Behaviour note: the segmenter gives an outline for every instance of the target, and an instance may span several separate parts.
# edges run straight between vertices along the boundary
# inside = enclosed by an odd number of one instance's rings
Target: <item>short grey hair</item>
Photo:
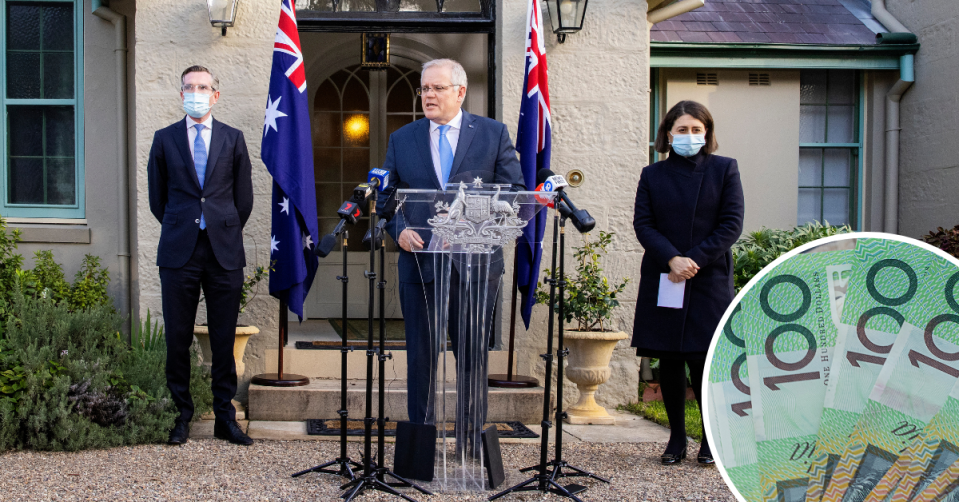
[[[217,76],[213,74],[211,70],[206,67],[199,65],[193,65],[184,70],[181,75],[181,86],[183,83],[183,79],[186,74],[190,73],[199,72],[203,72],[208,73],[211,77],[213,90],[216,91],[219,89],[219,81]]]
[[[452,59],[447,59],[435,59],[424,63],[422,67],[421,80],[422,85],[422,75],[427,69],[435,66],[440,67],[449,68],[451,73],[451,84],[464,87],[468,87],[467,76],[464,68],[460,63]]]

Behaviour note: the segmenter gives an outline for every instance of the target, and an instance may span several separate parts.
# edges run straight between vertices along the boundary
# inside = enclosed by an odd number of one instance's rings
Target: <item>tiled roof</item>
[[[651,40],[663,42],[723,43],[768,43],[866,45],[875,44],[875,33],[845,6],[842,0],[706,0],[705,5],[695,10],[656,24],[651,29]]]

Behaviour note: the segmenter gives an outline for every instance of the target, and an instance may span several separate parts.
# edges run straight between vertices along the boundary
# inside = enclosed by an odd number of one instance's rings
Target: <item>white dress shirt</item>
[[[442,183],[443,177],[439,149],[440,132],[439,129],[440,125],[430,120],[430,145],[433,164],[437,178]],[[446,137],[451,147],[451,151],[455,157],[463,116],[461,108],[456,116],[446,125],[450,126],[446,133]]]
[[[188,143],[191,154],[195,159],[194,144],[196,137],[197,131],[194,126],[199,123],[204,124],[201,134],[205,147],[209,165],[210,146],[212,135],[212,113],[204,122],[198,122],[189,116],[185,117],[188,135]]]

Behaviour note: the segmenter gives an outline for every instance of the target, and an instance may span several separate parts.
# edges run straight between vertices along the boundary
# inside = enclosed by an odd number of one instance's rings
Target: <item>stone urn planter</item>
[[[570,330],[564,332],[564,342],[569,351],[566,377],[577,385],[580,395],[579,401],[567,409],[567,422],[571,424],[594,424],[611,425],[615,423],[615,419],[609,415],[606,409],[596,403],[595,394],[598,387],[609,379],[611,375],[610,361],[617,342],[628,337],[625,332],[599,331],[580,331]]]
[[[256,326],[237,326],[236,331],[234,349],[235,366],[238,378],[242,377],[245,371],[245,364],[243,361],[245,350],[250,337],[260,332]],[[212,351],[209,336],[209,328],[205,325],[197,325],[194,329],[194,334],[199,343],[203,360],[203,364],[208,366],[212,364]]]

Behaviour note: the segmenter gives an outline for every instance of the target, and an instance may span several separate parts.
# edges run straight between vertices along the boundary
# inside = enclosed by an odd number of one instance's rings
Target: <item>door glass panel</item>
[[[313,118],[314,146],[319,147],[339,147],[341,144],[341,114],[339,110],[335,112],[315,112]]]
[[[40,31],[36,28],[40,25],[41,7],[37,4],[10,3],[7,8],[7,50],[31,50],[36,51],[40,50]]]
[[[339,148],[314,148],[314,175],[316,183],[323,182],[337,182],[341,181],[341,160],[342,150]]]
[[[343,151],[343,160],[342,181],[352,186],[346,187],[352,189],[355,184],[362,183],[367,180],[367,175],[370,169],[369,148],[345,148]]]
[[[9,108],[8,121],[8,128],[10,140],[8,144],[9,155],[17,157],[26,156],[43,156],[43,150],[42,138],[43,126],[43,117],[42,108],[17,106]]]
[[[343,91],[342,106],[342,111],[369,111],[369,99],[366,87],[355,75],[347,83]],[[366,72],[362,72],[362,76],[367,77]]]

